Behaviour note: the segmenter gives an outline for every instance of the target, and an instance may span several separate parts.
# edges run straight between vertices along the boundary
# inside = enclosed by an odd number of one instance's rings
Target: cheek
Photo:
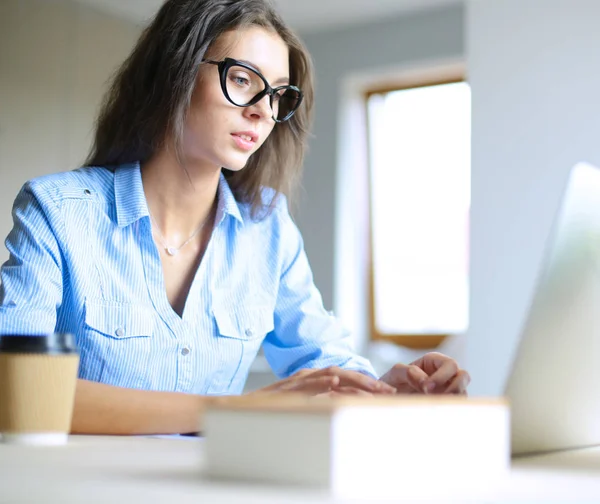
[[[192,142],[198,146],[213,144],[221,135],[227,126],[227,121],[223,119],[228,116],[228,112],[225,107],[217,102],[209,100],[207,96],[206,99],[193,102],[187,117],[185,127],[186,131],[185,134],[188,141]]]
[[[199,81],[192,98],[186,126],[195,131],[201,131],[207,134],[214,136],[215,130],[223,129],[224,123],[223,119],[231,113],[229,105],[222,93],[221,88],[217,85],[210,85],[205,81]]]

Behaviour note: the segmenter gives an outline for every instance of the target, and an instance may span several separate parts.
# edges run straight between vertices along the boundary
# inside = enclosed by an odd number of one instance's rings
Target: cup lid
[[[0,353],[28,353],[51,354],[69,354],[78,353],[78,349],[73,335],[68,333],[54,333],[42,335],[16,335],[12,334],[0,335]]]

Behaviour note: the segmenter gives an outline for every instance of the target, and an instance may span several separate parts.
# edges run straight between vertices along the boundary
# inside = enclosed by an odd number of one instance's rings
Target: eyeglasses
[[[280,123],[289,120],[299,107],[303,99],[303,93],[299,88],[289,85],[272,88],[262,74],[250,65],[231,58],[226,58],[221,61],[203,60],[204,63],[212,64],[218,66],[222,91],[229,102],[239,107],[246,107],[254,105],[267,95],[269,96],[270,104],[273,113],[272,117],[275,122]]]

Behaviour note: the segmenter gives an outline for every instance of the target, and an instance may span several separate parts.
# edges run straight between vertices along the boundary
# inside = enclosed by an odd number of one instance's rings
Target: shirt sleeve
[[[335,366],[364,373],[370,376],[377,377],[372,365],[353,351],[350,335],[337,318],[325,310],[320,293],[313,282],[313,275],[305,252],[301,234],[289,215],[285,198],[281,197],[284,203],[277,206],[280,245],[283,251],[283,264],[274,317],[274,330],[268,334],[263,344],[265,356],[274,372],[280,378],[287,377],[304,368],[317,369]]]
[[[26,184],[18,195],[14,203],[12,212],[14,225],[5,243],[10,255],[8,261],[2,265],[0,272],[0,334],[45,334],[54,332],[57,318],[57,310],[61,303],[63,290],[62,257],[55,234],[50,224],[49,214],[57,214],[58,210],[52,200],[46,203],[46,212],[33,192],[30,184]]]

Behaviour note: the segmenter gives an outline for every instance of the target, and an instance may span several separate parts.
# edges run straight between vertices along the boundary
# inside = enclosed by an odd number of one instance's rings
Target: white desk
[[[34,448],[0,445],[0,503],[70,503],[99,502],[132,504],[150,502],[187,503],[202,504],[215,503],[232,504],[237,502],[263,504],[338,502],[315,490],[209,481],[203,474],[203,441],[198,439],[169,439],[130,437],[125,438],[72,436],[68,446],[49,448]],[[600,448],[542,456],[515,461],[511,476],[503,487],[482,502],[600,502]],[[449,495],[443,502],[453,501]],[[399,486],[402,478],[399,474]]]

